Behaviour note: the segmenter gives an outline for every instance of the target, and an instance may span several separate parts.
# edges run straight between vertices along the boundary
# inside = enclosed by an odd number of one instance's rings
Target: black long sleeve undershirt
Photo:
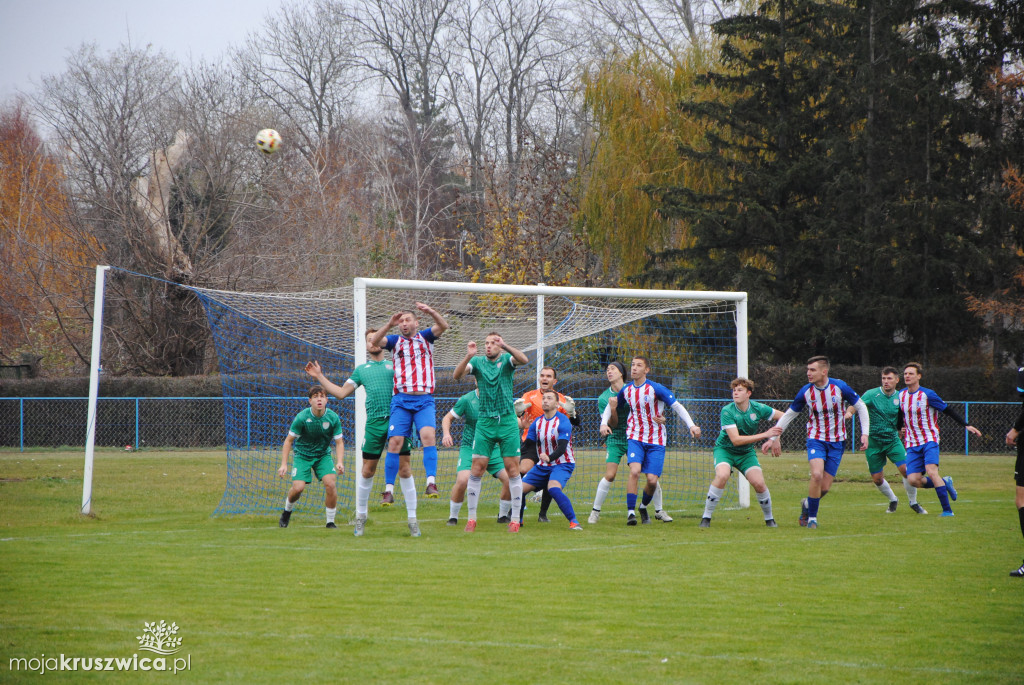
[[[527,438],[523,443],[521,447],[521,457],[530,459],[536,462],[540,460],[537,452],[535,440]],[[568,440],[562,439],[557,442],[555,450],[548,455],[551,462],[553,462],[565,454],[568,446]]]

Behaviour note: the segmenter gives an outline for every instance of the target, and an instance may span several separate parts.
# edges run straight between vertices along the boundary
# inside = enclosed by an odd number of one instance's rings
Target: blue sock
[[[385,484],[394,485],[399,469],[399,456],[397,453],[387,452],[385,459]]]
[[[935,487],[936,494],[944,511],[951,511],[947,490],[947,488],[944,484],[943,486]]]
[[[573,507],[570,500],[567,495],[563,492],[561,488],[554,488],[549,490],[552,499],[558,506],[567,520],[571,522],[577,522]]]
[[[423,446],[423,462],[426,476],[431,477],[436,477],[437,472],[438,456],[436,446]]]
[[[818,513],[819,505],[821,498],[816,498],[808,497],[808,518],[816,518]]]
[[[627,499],[627,509],[631,511],[636,509],[637,494],[631,493],[627,493],[626,497]]]
[[[651,501],[653,497],[653,493],[649,494],[644,489],[641,499],[643,507],[647,508],[647,506]]]
[[[923,479],[923,484],[919,488],[935,488],[935,487],[931,480],[927,475]]]

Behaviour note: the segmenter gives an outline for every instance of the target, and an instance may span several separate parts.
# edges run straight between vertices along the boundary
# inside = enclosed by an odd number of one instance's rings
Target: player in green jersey
[[[906,452],[897,425],[900,413],[899,398],[897,388],[900,373],[894,367],[888,366],[881,370],[881,383],[880,387],[869,390],[861,396],[867,407],[871,430],[865,454],[869,471],[873,482],[878,489],[889,501],[887,513],[896,512],[898,500],[889,483],[885,480],[883,471],[887,461],[891,461],[899,470],[908,499],[910,508],[918,514],[927,514],[926,510],[917,502],[917,488],[908,481],[906,475]],[[850,406],[845,413],[845,417],[848,421],[855,412]]]
[[[747,479],[754,490],[763,513],[766,525],[773,528],[778,527],[773,517],[771,499],[756,453],[755,444],[759,441],[781,435],[782,429],[776,425],[764,432],[758,432],[759,422],[769,420],[777,420],[783,416],[782,412],[750,399],[755,384],[747,378],[736,378],[731,383],[733,402],[721,409],[721,431],[714,445],[715,475],[707,495],[705,509],[698,527],[709,528],[712,516],[734,467]]]
[[[479,400],[478,391],[474,389],[460,397],[453,408],[442,418],[442,446],[451,447],[455,444],[451,431],[452,422],[460,418],[464,420],[464,426],[462,431],[456,480],[452,487],[450,498],[450,515],[446,525],[457,526],[459,513],[463,503],[471,471],[473,451],[472,450],[479,413]],[[500,451],[496,445],[489,459],[487,471],[502,483],[498,523],[509,523],[511,519],[511,506],[508,475]]]
[[[292,484],[285,501],[284,509],[279,520],[279,527],[288,527],[295,502],[299,499],[307,484],[311,483],[313,474],[322,482],[325,490],[326,528],[336,528],[335,520],[337,501],[337,491],[336,474],[344,474],[344,449],[342,427],[338,414],[327,408],[327,395],[323,387],[317,385],[309,389],[309,408],[302,410],[293,420],[282,448],[281,464],[277,472],[281,478],[288,478],[288,457],[294,450],[293,465],[291,472]],[[334,445],[334,458],[332,462],[330,446],[332,440]]]
[[[614,429],[606,441],[606,471],[597,487],[592,510],[588,518],[589,524],[596,524],[599,520],[602,506],[617,475],[618,468],[627,451],[626,425],[630,410],[628,403],[617,407],[617,411],[609,418],[609,425]],[[610,398],[615,397],[624,385],[625,369],[621,362],[613,361],[606,368],[606,373],[610,386],[598,398],[598,414],[602,414],[607,406]],[[650,503],[655,510],[655,518],[664,522],[674,521],[662,508],[662,497],[661,478]],[[667,416],[654,419],[661,423],[667,423]]]
[[[365,388],[366,421],[362,447],[362,472],[356,475],[355,537],[363,535],[368,514],[368,501],[373,481],[381,455],[387,444],[387,436],[394,372],[392,361],[385,359],[383,348],[373,345],[371,339],[376,329],[369,329],[366,333],[366,350],[369,361],[357,367],[346,382],[341,386],[334,384],[325,377],[318,362],[312,361],[306,364],[305,371],[319,382],[334,398],[343,399],[353,394],[360,385]],[[411,468],[409,463],[410,445],[408,439],[402,449],[399,471],[401,477],[411,476]]]
[[[485,353],[479,356],[477,342],[467,342],[467,354],[454,370],[453,376],[457,381],[468,373],[476,377],[479,394],[480,415],[474,439],[472,467],[467,488],[468,521],[465,531],[472,532],[476,527],[476,515],[482,477],[488,466],[490,454],[498,445],[509,477],[509,486],[513,512],[521,511],[522,500],[522,481],[519,470],[520,446],[519,426],[513,405],[513,375],[515,367],[527,364],[529,359],[519,350],[506,343],[498,332],[491,332],[485,339]],[[520,526],[514,515],[509,525],[509,532],[518,532]]]

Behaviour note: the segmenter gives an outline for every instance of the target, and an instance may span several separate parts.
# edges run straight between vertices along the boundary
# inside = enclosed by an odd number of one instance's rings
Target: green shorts
[[[389,417],[380,417],[376,418],[367,418],[364,429],[364,436],[361,451],[365,454],[381,455],[387,447],[388,439],[387,435],[389,426]],[[407,454],[411,452],[411,443],[408,437],[404,441],[400,454]]]
[[[868,447],[865,454],[870,474],[883,472],[887,460],[892,461],[894,465],[899,466],[906,463],[906,450],[901,441],[898,437],[886,442],[877,442],[869,435]]]
[[[293,455],[293,467],[291,473],[293,481],[302,481],[308,484],[312,482],[312,474],[315,473],[318,480],[322,480],[327,475],[335,473],[335,465],[332,455],[329,453],[317,459],[307,459],[297,455]]]
[[[465,445],[460,448],[457,471],[462,471],[469,470],[472,464],[473,450],[473,445]],[[487,471],[490,475],[495,476],[504,468],[504,462],[499,449],[494,449],[488,462]]]
[[[520,432],[517,418],[513,412],[499,417],[480,417],[477,422],[475,437],[472,449],[474,455],[485,455],[492,454],[496,448],[502,457],[520,457]]]
[[[748,469],[755,467],[760,467],[755,450],[751,449],[743,454],[738,456],[723,448],[715,446],[713,452],[715,466],[721,463],[727,464],[739,471],[741,474],[745,474]]]
[[[609,437],[606,442],[606,446],[607,456],[606,463],[614,463],[619,464],[627,452],[627,442],[624,440],[620,441]]]

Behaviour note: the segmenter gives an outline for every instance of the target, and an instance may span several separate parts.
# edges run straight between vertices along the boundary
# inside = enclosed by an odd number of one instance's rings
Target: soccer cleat
[[[356,516],[354,523],[354,536],[358,537],[363,536],[366,519],[365,517]]]
[[[532,496],[529,501],[535,503],[541,503],[543,495],[542,491],[538,491]]]
[[[1013,571],[1009,572],[1010,577],[1024,578],[1024,563],[1022,563],[1020,567]]]
[[[886,513],[893,513],[897,511],[898,504],[898,500],[893,500],[889,502]]]
[[[408,523],[409,532],[411,537],[420,537],[421,535],[420,529],[416,520],[409,520]]]
[[[518,533],[520,529],[520,523],[515,521],[511,521],[508,525],[508,531],[511,533]]]
[[[699,524],[699,528],[710,528],[711,519],[703,516]]]
[[[447,521],[446,525],[450,526],[454,526],[458,525],[458,519],[454,517],[450,517]]]
[[[537,518],[538,523],[547,523],[550,521],[544,513],[538,515],[538,520]]]
[[[944,510],[940,515],[940,517],[951,517],[955,516],[954,512],[951,510]]]
[[[598,523],[600,516],[600,510],[592,510],[588,518],[588,524],[594,524]]]
[[[626,525],[629,526],[637,526],[637,519],[635,513],[629,513],[627,518]]]
[[[799,520],[799,525],[803,527],[808,525],[809,511],[807,506],[807,502],[806,498],[801,501],[801,514]]]
[[[291,512],[284,510],[279,519],[279,527],[283,528],[287,528],[289,524],[290,520]]]
[[[910,504],[910,508],[915,512],[922,515],[929,513],[918,503]]]
[[[645,506],[638,509],[639,510],[641,522],[643,524],[650,524],[651,520],[648,512]]]
[[[576,521],[572,521],[569,526],[570,531],[571,530],[581,530],[583,529],[581,525]]]
[[[475,531],[477,526],[477,521],[474,519],[469,519],[465,528],[465,532],[471,533]]]
[[[942,478],[946,486],[949,496],[952,501],[956,501],[958,497],[957,491],[953,485],[953,479],[947,476]]]
[[[816,529],[818,528],[818,524],[816,520],[808,520],[806,528],[811,529]]]
[[[385,507],[390,506],[394,504],[394,497],[393,493],[386,491],[382,493],[381,500],[381,506]]]
[[[507,514],[503,515],[497,517],[497,523],[502,524],[507,524],[511,522],[511,516]]]
[[[779,526],[778,525],[774,519],[767,519],[769,520],[765,520],[765,523],[766,527],[772,528],[776,528]]]
[[[425,490],[425,496],[428,498],[438,498],[439,494],[438,489],[434,483],[428,483]]]
[[[657,510],[655,514],[655,518],[663,522],[672,522],[673,518],[669,514],[663,510]]]
[[[325,527],[328,529],[336,529],[337,527],[336,523],[332,521],[331,522],[327,522]]]

